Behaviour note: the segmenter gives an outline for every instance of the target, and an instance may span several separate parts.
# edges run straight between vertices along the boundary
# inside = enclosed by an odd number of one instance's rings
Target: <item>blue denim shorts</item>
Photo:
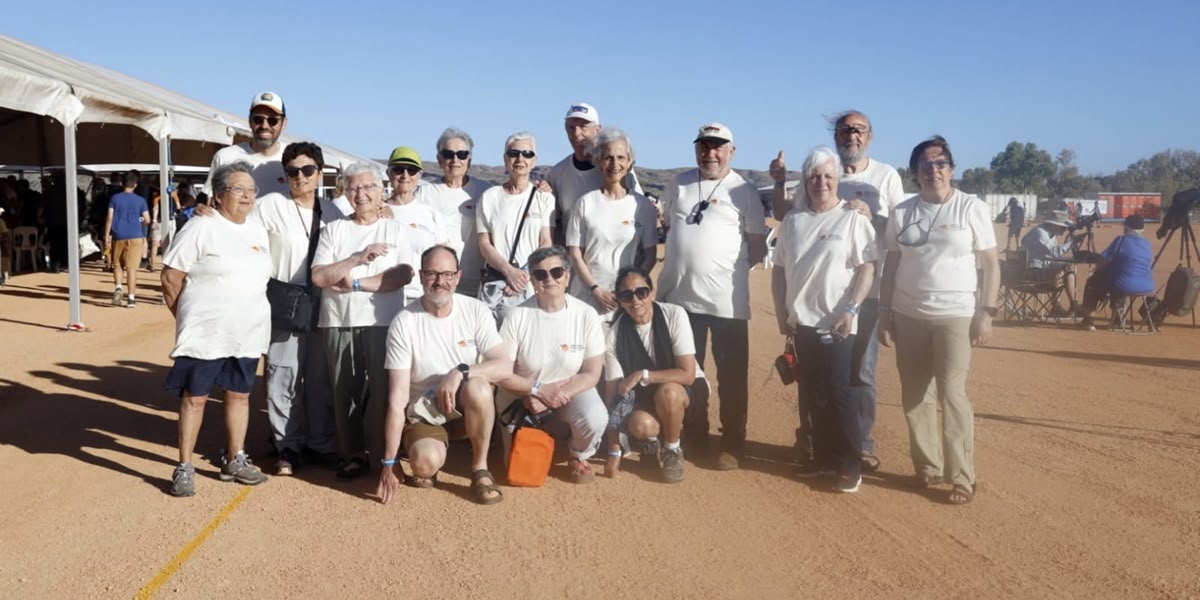
[[[166,378],[163,388],[181,398],[185,393],[192,396],[207,396],[215,385],[227,391],[238,393],[250,393],[255,379],[259,358],[243,358],[233,357],[207,360],[188,357],[178,357]]]

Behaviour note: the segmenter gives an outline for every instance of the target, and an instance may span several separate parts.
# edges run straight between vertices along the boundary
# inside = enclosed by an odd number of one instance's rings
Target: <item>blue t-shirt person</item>
[[[1121,296],[1138,293],[1152,293],[1155,288],[1151,270],[1153,252],[1149,241],[1137,234],[1125,234],[1116,238],[1101,254],[1109,262],[1112,278],[1112,293]]]
[[[123,192],[112,197],[109,208],[112,212],[112,220],[111,231],[113,240],[124,240],[140,238],[144,237],[141,220],[141,215],[148,212],[148,207],[145,199],[135,193]]]

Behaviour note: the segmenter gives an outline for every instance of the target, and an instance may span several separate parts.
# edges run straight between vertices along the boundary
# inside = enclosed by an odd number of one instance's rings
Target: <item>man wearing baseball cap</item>
[[[279,95],[269,91],[264,91],[254,96],[250,107],[249,122],[252,140],[223,148],[214,155],[210,170],[210,176],[203,187],[211,196],[211,172],[220,166],[238,161],[246,161],[252,165],[258,197],[274,192],[287,196],[289,191],[281,160],[283,148],[280,138],[287,123],[286,110],[283,100]]]
[[[586,193],[599,189],[603,180],[601,172],[592,162],[592,146],[601,128],[598,112],[592,105],[580,102],[570,105],[564,119],[564,127],[573,152],[555,165],[544,178],[551,187],[556,199],[556,217],[562,225],[552,229],[556,244],[562,244],[566,226],[580,198]],[[625,186],[632,191],[643,193],[632,168]]]
[[[673,183],[665,187],[661,201],[664,226],[668,228],[664,263],[658,279],[659,299],[685,308],[695,338],[697,366],[705,367],[705,347],[710,334],[717,372],[722,438],[716,468],[723,470],[737,469],[743,453],[746,436],[749,367],[748,322],[750,315],[748,271],[766,255],[766,229],[764,209],[756,188],[729,167],[736,150],[731,129],[722,123],[710,123],[701,127],[693,143],[698,168],[677,175]],[[684,423],[685,444],[703,444],[707,437],[707,420],[699,414],[695,423]]]

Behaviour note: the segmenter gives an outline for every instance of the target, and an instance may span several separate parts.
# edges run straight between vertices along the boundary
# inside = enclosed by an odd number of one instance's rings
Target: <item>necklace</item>
[[[726,177],[728,176],[729,172],[727,172],[716,184],[709,193],[707,198],[704,198],[702,187],[702,179],[698,179],[697,185],[698,187],[698,195],[702,198],[701,203],[704,204],[710,204],[715,193],[720,187]]]

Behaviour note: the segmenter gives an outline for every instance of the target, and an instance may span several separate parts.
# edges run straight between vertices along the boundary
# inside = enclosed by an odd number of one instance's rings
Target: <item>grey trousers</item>
[[[322,328],[333,391],[337,443],[339,456],[346,459],[369,452],[372,458],[382,457],[384,449],[384,421],[388,399],[388,380],[385,368],[387,326],[370,326],[372,327]]]
[[[267,370],[266,375],[268,416],[274,442],[279,451],[286,449],[299,452],[306,448],[321,454],[336,452],[333,414],[333,394],[324,344],[320,332],[295,332],[273,329],[267,356]]]

